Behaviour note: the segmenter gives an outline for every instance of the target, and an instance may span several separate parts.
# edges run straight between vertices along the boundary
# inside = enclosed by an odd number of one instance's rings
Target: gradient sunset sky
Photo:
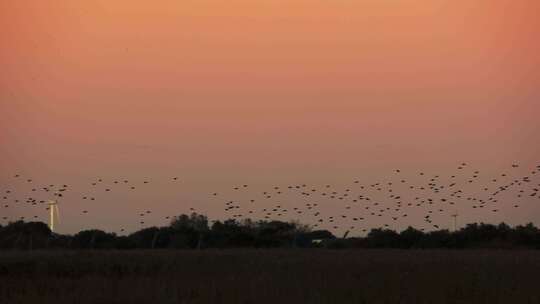
[[[223,201],[247,199],[269,187],[301,183],[312,185],[332,184],[345,189],[355,178],[367,183],[388,180],[396,167],[411,177],[420,171],[447,176],[462,162],[491,176],[507,172],[521,177],[540,162],[540,0],[309,0],[55,1],[0,1],[0,189],[12,189],[24,200],[33,186],[12,178],[17,173],[38,185],[68,183],[74,190],[62,203],[60,233],[93,227],[114,231],[139,228],[137,214],[144,209],[154,211],[147,224],[164,225],[163,216],[179,214],[193,208],[214,218],[224,218]],[[459,209],[464,222],[540,223],[540,200],[524,200],[520,210],[505,210],[496,217]],[[90,183],[96,179],[133,181],[152,180],[147,188],[139,187],[136,194],[123,189],[107,195],[96,193],[97,200],[91,205],[79,198],[92,192]],[[47,215],[45,208],[13,204],[0,212],[10,217],[38,215],[44,221]],[[230,188],[240,184],[250,184],[251,194],[236,194]],[[293,207],[296,197],[285,197],[279,202]],[[519,162],[521,171],[512,173],[510,165]],[[329,203],[325,211],[340,213]],[[412,213],[410,225],[420,224]],[[83,208],[90,211],[87,216],[80,215]],[[180,183],[170,182],[177,175]],[[212,197],[214,191],[223,196]]]

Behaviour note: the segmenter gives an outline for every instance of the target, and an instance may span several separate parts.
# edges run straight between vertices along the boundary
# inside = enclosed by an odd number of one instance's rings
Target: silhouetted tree
[[[99,230],[84,230],[72,236],[52,233],[45,223],[16,221],[0,227],[0,248],[27,250],[43,248],[56,249],[105,249],[162,248],[183,248],[187,249],[252,247],[257,248],[292,247],[361,248],[452,248],[458,249],[469,248],[533,248],[540,249],[540,230],[531,223],[513,228],[503,223],[496,225],[480,223],[467,225],[458,231],[439,230],[426,233],[410,227],[400,233],[386,229],[372,229],[366,237],[337,238],[330,232],[326,230],[311,231],[310,227],[296,222],[271,221],[233,220],[217,221],[209,228],[207,216],[194,213],[190,215],[179,215],[171,221],[170,226],[145,228],[126,236],[119,236]],[[323,240],[318,245],[313,240]]]
[[[51,236],[51,231],[45,223],[39,222],[28,222],[18,221],[16,222],[10,223],[6,226],[0,229],[0,248],[32,249],[42,248],[46,247]]]
[[[134,243],[137,248],[149,248],[153,249],[158,248],[167,248],[170,242],[171,235],[172,230],[168,227],[164,227],[160,228],[156,227],[152,227],[148,228],[145,228],[134,233],[129,235],[128,238]]]
[[[424,236],[424,233],[421,231],[409,226],[407,229],[402,231],[399,235],[399,247],[402,248],[413,248],[417,247]]]
[[[387,248],[399,248],[399,235],[397,232],[387,229],[372,229],[367,236],[367,240],[370,247]]]
[[[82,231],[74,235],[72,244],[74,248],[85,249],[111,249],[115,248],[115,244],[116,236],[114,233],[107,233],[100,230],[95,229],[89,230]]]

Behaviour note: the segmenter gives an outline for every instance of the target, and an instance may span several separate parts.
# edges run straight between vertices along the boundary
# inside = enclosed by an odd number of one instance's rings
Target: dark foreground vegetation
[[[400,250],[384,249],[362,250],[244,249],[210,250],[149,250],[23,251],[0,251],[0,304],[25,303],[114,303],[252,303],[256,304],[295,303],[401,303],[405,304],[438,303],[490,303],[540,303],[538,288],[538,275],[540,271],[540,255],[537,251],[479,250]]]
[[[0,226],[0,249],[36,250],[37,249],[163,249],[167,248],[184,249],[233,248],[302,248],[319,247],[339,249],[344,248],[385,248],[418,249],[450,248],[454,249],[477,248],[532,249],[540,249],[540,230],[533,225],[511,227],[503,223],[498,225],[484,224],[470,224],[455,232],[444,230],[425,232],[410,227],[400,232],[384,229],[372,229],[366,237],[339,238],[326,230],[311,230],[308,226],[293,222],[244,220],[240,222],[234,220],[218,221],[210,225],[204,215],[194,214],[175,217],[168,226],[145,228],[124,237],[98,230],[86,230],[73,235],[64,235],[52,233],[45,223],[37,222],[26,223],[21,221],[11,223],[4,227]]]
[[[537,279],[540,269],[540,251],[519,249],[540,249],[540,231],[531,224],[512,228],[506,225],[471,224],[454,233],[444,230],[425,233],[411,228],[399,233],[389,230],[374,229],[364,238],[339,238],[324,230],[313,231],[303,224],[275,221],[268,222],[236,221],[215,222],[210,227],[205,216],[194,214],[176,217],[168,227],[151,227],[123,236],[98,230],[86,230],[73,235],[52,234],[46,224],[38,222],[15,222],[0,228],[0,303],[81,303],[280,303],[540,303]],[[385,248],[389,249],[352,250],[348,248]],[[507,248],[516,250],[488,250],[484,248]],[[473,247],[480,250],[447,250]]]

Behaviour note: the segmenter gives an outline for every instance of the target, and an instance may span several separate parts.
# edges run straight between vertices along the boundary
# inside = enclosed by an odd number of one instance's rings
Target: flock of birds
[[[415,178],[414,182],[404,176],[401,170],[396,169],[387,181],[368,184],[361,184],[359,180],[355,180],[347,187],[337,187],[328,184],[316,187],[304,184],[290,185],[284,187],[276,186],[259,194],[262,200],[279,200],[280,196],[292,192],[304,198],[304,203],[291,207],[278,203],[265,208],[259,208],[259,214],[266,220],[287,217],[296,218],[309,215],[312,227],[325,227],[334,229],[355,230],[360,225],[364,227],[361,231],[366,233],[368,226],[362,223],[377,222],[384,222],[377,228],[391,228],[399,230],[395,222],[408,219],[411,214],[422,214],[422,220],[427,228],[420,228],[420,230],[446,228],[435,222],[435,216],[446,215],[456,219],[459,215],[457,209],[464,211],[466,207],[496,214],[503,208],[519,208],[525,197],[540,199],[540,183],[533,178],[540,175],[540,164],[527,175],[511,178],[509,172],[480,182],[480,170],[468,170],[468,163],[463,163],[456,168],[456,174],[443,178],[438,175],[428,176],[423,172],[418,172],[421,182]],[[230,200],[226,202],[224,210],[233,218],[248,218],[256,213],[257,199],[251,198],[247,200]],[[329,215],[324,211],[321,201],[330,203],[333,214]],[[236,191],[242,192],[249,188],[247,184],[232,188]],[[515,170],[520,166],[514,163],[511,168]],[[509,195],[502,201],[498,200],[505,194]],[[471,195],[465,188],[473,188]],[[218,192],[212,195],[219,196]],[[341,211],[337,215],[335,211]]]
[[[356,179],[344,186],[296,184],[276,185],[260,191],[253,191],[249,184],[244,184],[232,187],[225,195],[215,191],[208,194],[214,204],[222,204],[222,215],[240,221],[244,219],[279,220],[297,219],[301,222],[310,224],[314,229],[351,230],[367,231],[371,228],[388,228],[398,230],[399,223],[415,226],[410,218],[422,219],[422,230],[449,228],[440,223],[443,218],[456,218],[462,214],[475,211],[496,214],[510,208],[520,208],[522,204],[531,200],[540,200],[539,165],[523,173],[517,163],[509,166],[508,171],[491,177],[483,176],[480,170],[473,169],[466,163],[461,163],[451,175],[445,176],[417,172],[410,176],[396,168],[384,181],[365,184]],[[67,184],[52,184],[38,185],[31,179],[15,174],[13,179],[31,186],[29,193],[18,195],[11,189],[4,189],[1,197],[3,210],[0,214],[0,220],[7,222],[19,220],[38,220],[40,216],[9,216],[7,211],[15,205],[22,205],[42,211],[41,216],[46,214],[42,209],[49,210],[47,199],[39,199],[44,197],[68,203],[74,199],[70,192],[69,201],[65,196],[72,188]],[[106,194],[119,189],[135,191],[149,184],[151,180],[133,182],[127,179],[122,179],[106,181],[101,178],[95,178],[88,186],[95,188],[85,194],[73,194],[85,203],[73,206],[87,206],[77,212],[84,216],[92,212],[92,206],[97,199],[96,191]],[[146,218],[152,214],[152,210],[142,210],[133,215],[138,224],[144,227],[147,223]],[[171,177],[170,182],[181,183],[179,177]],[[175,217],[165,216],[163,220],[170,221]],[[192,207],[190,213],[199,211]],[[125,228],[120,228],[120,232],[124,232]]]

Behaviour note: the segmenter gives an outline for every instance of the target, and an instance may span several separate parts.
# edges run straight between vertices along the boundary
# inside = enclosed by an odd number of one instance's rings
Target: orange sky
[[[53,180],[84,184],[98,176],[137,178],[179,176],[185,182],[181,189],[164,187],[159,194],[150,191],[147,198],[129,197],[129,208],[123,197],[102,200],[94,206],[96,217],[88,220],[75,218],[84,204],[74,200],[66,203],[63,230],[70,231],[89,226],[112,229],[132,223],[131,211],[151,208],[164,214],[183,212],[193,205],[214,216],[221,216],[221,202],[209,202],[206,194],[244,181],[259,186],[297,182],[340,183],[360,175],[376,181],[395,167],[444,172],[463,160],[494,172],[513,161],[531,165],[539,162],[540,98],[540,22],[537,15],[540,3],[534,0],[337,0],[268,0],[106,1],[47,1],[29,0],[0,2],[0,112],[0,163],[2,184],[11,187],[13,173],[19,172],[43,182]],[[538,203],[508,216],[513,222],[540,221]],[[9,216],[35,214],[30,208],[8,209]]]

